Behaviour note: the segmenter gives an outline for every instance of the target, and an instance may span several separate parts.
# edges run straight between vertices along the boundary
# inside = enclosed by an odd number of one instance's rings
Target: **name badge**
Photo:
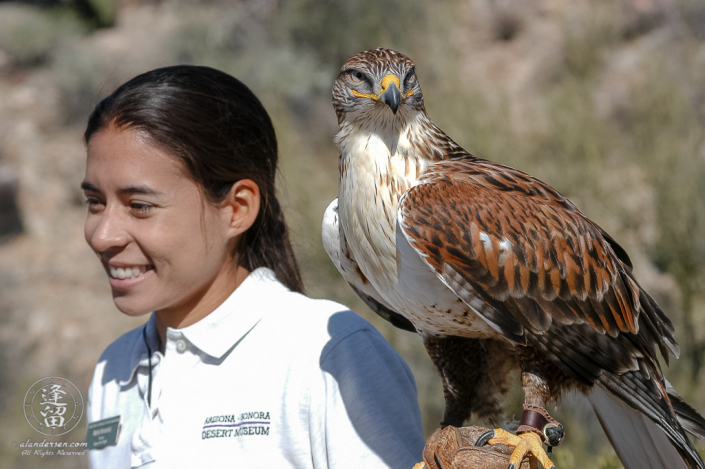
[[[98,421],[88,424],[87,429],[86,443],[88,449],[102,449],[108,446],[116,446],[119,437],[120,425],[120,416],[116,416]]]

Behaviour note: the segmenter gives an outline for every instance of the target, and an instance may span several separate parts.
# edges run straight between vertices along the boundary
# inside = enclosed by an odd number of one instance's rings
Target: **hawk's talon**
[[[494,438],[495,434],[495,430],[489,430],[481,435],[477,440],[475,443],[475,447],[480,447],[486,445],[490,439]]]
[[[514,469],[520,465],[525,456],[530,455],[534,457],[546,469],[556,469],[551,460],[544,450],[542,444],[541,436],[533,432],[525,432],[518,435],[515,435],[502,429],[495,429],[491,432],[495,434],[485,442],[491,445],[500,444],[508,446],[514,449],[510,457],[509,469]],[[476,444],[485,439],[490,433],[489,431],[481,436]]]

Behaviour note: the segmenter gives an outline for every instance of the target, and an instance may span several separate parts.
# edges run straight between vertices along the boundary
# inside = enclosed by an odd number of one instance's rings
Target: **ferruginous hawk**
[[[626,468],[705,467],[685,431],[705,437],[705,420],[679,397],[661,373],[656,347],[666,359],[679,354],[671,322],[633,276],[630,259],[617,242],[550,186],[516,169],[472,156],[439,129],[427,116],[413,61],[393,50],[379,49],[359,53],[346,61],[333,87],[333,103],[340,129],[335,139],[339,149],[339,197],[330,204],[323,218],[323,239],[326,250],[345,279],[374,310],[397,326],[418,331],[442,379],[446,404],[443,425],[460,426],[472,414],[497,426],[501,416],[500,398],[507,391],[506,374],[513,368],[520,369],[525,396],[524,411],[517,436],[497,428],[483,439],[491,444],[502,443],[515,447],[509,467],[519,467],[525,454],[533,454],[546,469],[554,466],[541,445],[556,446],[563,437],[563,428],[546,412],[546,403],[571,389],[586,394]]]

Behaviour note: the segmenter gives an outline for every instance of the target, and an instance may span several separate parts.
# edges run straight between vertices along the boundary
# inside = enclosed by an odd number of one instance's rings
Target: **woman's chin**
[[[154,310],[148,307],[133,304],[135,302],[125,301],[124,302],[125,298],[115,297],[114,299],[114,303],[118,310],[127,316],[133,317],[137,317],[145,315],[150,313]]]

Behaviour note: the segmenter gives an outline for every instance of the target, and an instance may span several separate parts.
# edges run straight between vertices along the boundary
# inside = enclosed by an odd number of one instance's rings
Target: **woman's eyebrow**
[[[164,194],[159,191],[153,189],[148,186],[144,185],[136,185],[134,186],[128,186],[123,188],[119,188],[118,192],[122,194],[135,194],[157,196]],[[97,187],[92,184],[85,181],[81,183],[81,189],[85,191],[101,192]]]
[[[158,196],[163,194],[163,193],[145,185],[137,185],[133,186],[128,186],[123,188],[119,188],[118,192],[122,194],[138,194],[143,195]]]
[[[92,184],[86,181],[83,181],[80,186],[83,191],[85,191],[100,192],[98,188]]]

